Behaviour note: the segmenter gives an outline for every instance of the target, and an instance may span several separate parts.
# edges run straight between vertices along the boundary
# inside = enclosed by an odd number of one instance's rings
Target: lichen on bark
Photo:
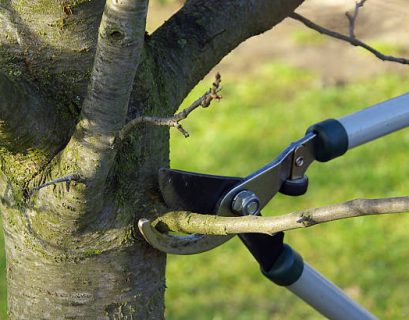
[[[9,302],[9,319],[40,318],[58,319],[62,314],[67,318],[111,318],[119,315],[143,318],[161,318],[163,314],[163,304],[165,256],[151,249],[136,237],[133,228],[135,211],[133,199],[128,198],[103,181],[98,182],[103,197],[97,210],[92,208],[80,198],[87,188],[84,184],[72,182],[69,190],[62,184],[44,188],[35,193],[29,193],[32,188],[51,179],[53,175],[78,170],[82,159],[91,158],[89,153],[82,155],[77,145],[67,149],[68,138],[72,133],[84,99],[90,74],[104,1],[68,1],[64,2],[46,1],[10,1],[0,5],[0,23],[9,29],[7,36],[1,36],[0,67],[7,80],[14,84],[13,91],[23,82],[28,84],[26,100],[31,97],[44,102],[40,106],[45,107],[43,114],[39,110],[32,120],[40,122],[41,118],[58,129],[53,135],[59,138],[50,152],[51,139],[47,139],[45,144],[29,143],[31,150],[15,143],[11,135],[9,145],[3,138],[2,157],[1,206],[6,242]],[[137,172],[141,170],[137,163],[128,163],[141,155],[137,154],[133,157],[127,157],[127,165]],[[122,167],[118,164],[115,170],[108,169],[109,181],[116,181],[117,172]],[[165,147],[156,154],[148,154],[152,158],[165,159],[167,152]],[[72,157],[68,163],[63,161],[63,149],[69,150]],[[91,209],[94,219],[83,219],[83,212]],[[11,111],[10,99],[4,102],[5,111]],[[15,104],[25,96],[14,94]],[[9,117],[19,117],[18,110]],[[22,107],[30,107],[29,103],[21,103]],[[98,168],[101,163],[97,161],[93,165]],[[143,188],[143,181],[139,181],[137,185]],[[152,207],[149,201],[145,201],[146,206]],[[47,129],[48,135],[54,131]]]

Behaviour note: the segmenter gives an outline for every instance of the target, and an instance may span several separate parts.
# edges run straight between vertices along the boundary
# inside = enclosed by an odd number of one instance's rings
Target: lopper
[[[405,94],[338,119],[329,119],[311,126],[303,138],[291,144],[273,161],[244,178],[218,176],[161,168],[159,172],[159,184],[164,201],[171,210],[182,210],[205,214],[214,214],[225,216],[260,215],[263,208],[278,192],[291,196],[303,195],[308,189],[308,179],[305,172],[314,161],[325,162],[344,155],[348,150],[403,128],[409,126],[409,94]],[[280,232],[272,235],[251,233],[238,235],[242,241],[260,265],[261,272],[269,279],[278,285],[286,287],[322,314],[331,319],[377,319],[347,296],[343,292],[304,262],[300,255],[289,246],[283,243],[284,233]],[[229,240],[233,236],[214,236],[197,234],[181,236],[175,236],[159,232],[151,224],[149,220],[141,219],[138,227],[148,243],[157,249],[172,254],[194,254],[210,250]]]

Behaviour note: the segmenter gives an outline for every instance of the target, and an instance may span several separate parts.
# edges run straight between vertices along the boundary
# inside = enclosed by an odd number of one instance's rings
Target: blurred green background
[[[186,140],[177,130],[171,130],[171,163],[173,168],[222,175],[244,176],[270,161],[292,141],[300,139],[309,125],[328,118],[336,118],[408,91],[409,76],[389,70],[383,71],[377,75],[361,76],[368,65],[356,70],[356,74],[341,81],[325,78],[319,70],[277,59],[272,62],[260,55],[250,59],[233,53],[229,58],[232,63],[221,67],[222,71],[223,99],[209,108],[196,110],[183,124],[192,136]],[[408,265],[409,215],[400,214],[387,216],[358,218],[330,223],[303,230],[296,230],[286,233],[286,241],[303,256],[306,261],[382,319],[409,319],[409,313],[409,270]],[[317,313],[284,289],[272,284],[260,274],[257,265],[238,239],[234,239],[210,252],[192,256],[169,256],[167,272],[166,317],[171,320],[196,319],[321,319]],[[316,207],[361,197],[370,198],[408,195],[408,183],[405,178],[409,175],[407,151],[409,144],[409,130],[404,130],[350,151],[344,156],[328,163],[315,163],[308,171],[310,185],[308,193],[302,197],[294,198],[278,195],[264,211],[263,215],[275,215],[312,207]],[[287,37],[298,46],[316,46],[318,60],[325,57],[322,45],[329,42],[304,29],[297,29]],[[3,236],[0,231],[0,319],[6,319],[5,259],[3,247]],[[196,87],[183,104],[182,109],[206,91],[213,80],[213,72]],[[400,47],[383,40],[377,44],[396,53]],[[162,13],[151,18],[152,29],[163,20]],[[373,69],[381,68],[381,62],[374,59],[371,63]],[[345,66],[335,63],[336,72],[341,72]],[[354,57],[359,60],[364,54],[354,50]],[[253,46],[252,58],[259,47]],[[306,64],[315,62],[306,59]]]
[[[273,159],[286,145],[302,136],[309,125],[330,117],[339,117],[407,91],[408,78],[391,74],[365,81],[352,82],[344,85],[322,88],[318,75],[280,63],[270,63],[259,68],[253,76],[240,78],[224,78],[224,98],[207,109],[197,110],[184,124],[192,136],[186,140],[176,131],[172,131],[172,167],[180,169],[225,175],[244,176]],[[408,261],[409,215],[402,214],[387,216],[358,218],[335,222],[306,229],[287,232],[286,239],[309,263],[382,319],[405,319],[409,317],[408,293],[409,275]],[[234,239],[214,251],[194,256],[169,256],[168,264],[167,319],[318,319],[319,315],[284,289],[274,285],[260,275],[257,265],[238,240]],[[264,215],[276,215],[311,207],[316,207],[360,197],[374,198],[409,194],[406,178],[409,174],[407,151],[409,144],[409,130],[404,130],[348,152],[345,156],[327,163],[315,163],[308,171],[310,182],[309,192],[302,197],[294,198],[278,195],[264,211]],[[212,79],[208,79],[193,92],[186,105],[205,90]]]

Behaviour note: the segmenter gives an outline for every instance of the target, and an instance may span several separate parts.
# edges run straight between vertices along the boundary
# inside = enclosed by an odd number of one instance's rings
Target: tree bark
[[[146,149],[138,148],[128,152],[129,157],[119,164],[115,156],[117,150],[103,145],[125,122],[129,95],[137,65],[136,61],[125,67],[114,60],[124,58],[118,54],[133,50],[126,41],[134,35],[119,34],[120,22],[105,38],[111,48],[118,44],[116,51],[109,58],[104,51],[105,61],[93,65],[100,71],[105,67],[105,81],[98,77],[93,78],[94,85],[87,97],[87,83],[90,77],[97,41],[98,29],[104,5],[104,1],[73,1],[60,4],[54,1],[12,1],[0,7],[2,30],[8,30],[8,36],[1,39],[0,67],[4,75],[0,115],[7,140],[2,134],[2,152],[1,207],[6,243],[9,319],[56,319],[60,318],[109,319],[118,318],[159,319],[163,317],[165,255],[152,249],[135,234],[133,228],[135,216],[140,209],[135,205],[136,201],[149,210],[153,210],[153,201],[146,196],[146,168],[142,159],[153,165],[149,174],[154,176],[157,166],[168,166],[168,133],[164,130],[145,130],[139,133],[138,139],[145,142]],[[109,87],[115,93],[123,91],[123,98],[114,97],[105,106],[110,109],[115,102],[122,111],[112,110],[117,119],[105,118],[106,122],[90,128],[83,125],[84,121],[95,123],[95,117],[102,113],[104,99],[95,101],[95,97],[106,98]],[[146,2],[135,1],[145,7],[132,11],[132,20],[138,25],[133,60],[137,60],[141,50],[144,33],[144,20],[146,16]],[[85,179],[81,182],[72,181],[69,186],[62,183],[35,191],[36,187],[67,172],[77,172],[79,167]],[[139,190],[128,198],[117,184],[122,166],[131,167],[138,175],[138,179],[129,181],[126,187]],[[115,83],[117,89],[108,83],[115,73],[108,65],[108,58],[123,76],[123,69],[131,69],[127,81]],[[117,19],[107,8],[105,12],[105,28]],[[29,87],[31,91],[25,95],[13,94],[9,100],[11,84],[15,91]],[[17,134],[27,133],[24,139],[16,140]],[[82,108],[80,125],[74,129]],[[37,152],[25,152],[28,146]],[[31,130],[35,124],[42,130]],[[19,121],[23,114],[28,121]],[[93,168],[86,164],[93,160]],[[32,162],[33,167],[23,168]],[[23,159],[16,164],[16,159]],[[21,109],[15,107],[20,103]]]
[[[154,217],[164,210],[157,183],[158,168],[169,166],[169,133],[167,128],[140,126],[125,140],[117,144],[115,138],[126,122],[140,115],[170,116],[192,88],[222,57],[247,38],[270,28],[288,15],[303,0],[248,1],[226,1],[224,9],[218,1],[191,1],[151,37],[144,34],[148,0],[69,0],[63,1],[41,0],[9,0],[0,2],[0,152],[1,162],[0,185],[0,209],[3,219],[6,245],[9,317],[13,319],[158,319],[163,318],[166,256],[150,247],[137,232],[136,221],[143,216]],[[243,13],[247,19],[242,32],[234,35],[234,26],[240,24]],[[202,19],[213,18],[214,24],[207,24]],[[224,28],[223,33],[214,35],[218,28]],[[66,181],[51,185],[49,181]],[[186,36],[191,36],[191,41],[186,42]],[[178,45],[171,45],[172,38]]]

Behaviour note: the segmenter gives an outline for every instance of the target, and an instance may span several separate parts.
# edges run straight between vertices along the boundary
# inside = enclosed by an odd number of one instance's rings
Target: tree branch
[[[148,4],[148,0],[107,0],[99,29],[99,33],[96,53],[88,91],[84,101],[79,122],[68,144],[60,155],[54,160],[47,173],[47,178],[51,180],[75,172],[86,182],[86,187],[81,184],[71,186],[70,198],[65,204],[73,210],[68,214],[59,216],[68,220],[60,222],[62,226],[72,225],[72,229],[80,228],[92,221],[96,221],[101,208],[104,204],[106,181],[113,164],[117,151],[114,147],[114,141],[118,132],[124,125],[128,108],[128,104],[143,45]],[[60,212],[65,209],[61,207],[57,192],[53,190],[42,188],[38,194],[37,201],[38,205],[46,204],[51,212]]]
[[[189,134],[183,127],[179,122],[182,120],[187,118],[189,114],[200,106],[204,108],[208,107],[213,99],[219,100],[222,98],[217,94],[220,90],[221,77],[219,73],[217,73],[214,82],[212,86],[205,94],[195,101],[188,107],[182,111],[170,117],[166,117],[142,116],[136,118],[127,123],[120,131],[118,135],[118,139],[122,140],[128,136],[136,127],[143,123],[148,123],[153,125],[174,127],[178,129],[186,138],[189,137]]]
[[[90,140],[96,136],[105,136],[100,142],[109,150],[112,138],[123,125],[125,121],[129,100],[136,71],[140,61],[140,56],[144,38],[147,10],[147,0],[127,0],[121,1],[107,0],[99,31],[99,36],[92,74],[88,92],[83,105],[80,122],[77,131],[81,131],[84,140]]]
[[[98,184],[106,178],[116,152],[113,147],[115,137],[124,124],[127,112],[129,99],[132,89],[132,85],[139,62],[143,43],[147,11],[147,0],[125,0],[121,1],[107,0],[99,31],[99,36],[93,69],[87,95],[84,101],[80,120],[75,132],[63,155],[61,162],[75,163],[81,169],[80,175],[89,180],[96,178]],[[73,159],[73,150],[76,154]]]
[[[196,233],[214,235],[223,235],[245,233],[259,233],[272,234],[277,232],[313,226],[322,223],[343,219],[362,216],[409,212],[409,197],[394,197],[396,198],[372,199],[358,199],[338,204],[295,212],[286,215],[271,217],[250,216],[240,217],[226,217],[211,215],[207,215],[185,212],[171,212],[157,218],[152,224],[162,231],[170,231],[187,233],[191,234]]]
[[[149,38],[146,48],[153,57],[161,80],[162,90],[172,93],[172,99],[167,107],[168,112],[174,112],[188,93],[220,60],[241,43],[251,37],[267,31],[280,22],[299,5],[304,1],[302,0],[270,0],[248,1],[227,0],[223,1],[213,0],[191,0]]]
[[[385,55],[374,48],[356,38],[355,37],[353,28],[350,32],[353,35],[347,36],[339,33],[325,28],[321,26],[316,24],[310,20],[296,13],[293,13],[288,16],[293,19],[299,21],[309,28],[314,30],[320,33],[349,43],[354,46],[361,47],[372,53],[374,55],[381,60],[385,61],[396,62],[402,64],[409,64],[409,59],[387,55]]]

